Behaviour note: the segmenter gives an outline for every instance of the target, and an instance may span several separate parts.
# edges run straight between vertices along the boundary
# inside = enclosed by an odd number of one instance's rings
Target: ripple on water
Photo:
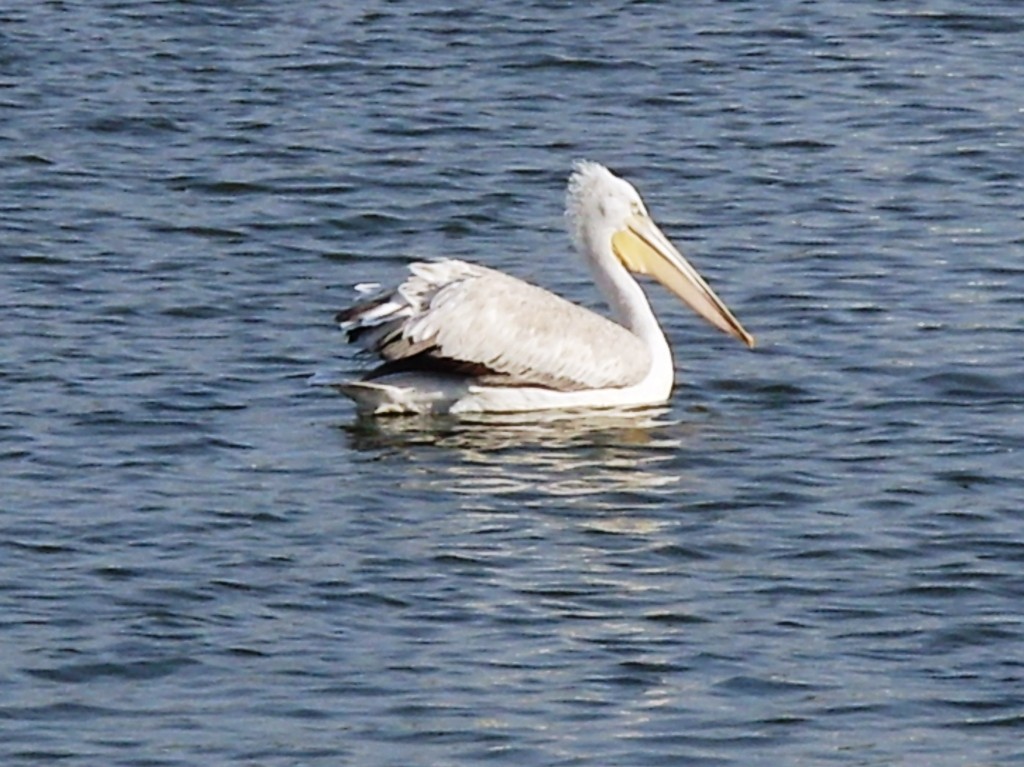
[[[491,4],[470,10],[439,4],[217,4],[17,4],[4,15],[1,185],[4,336],[0,433],[4,507],[0,519],[0,629],[4,650],[1,761],[19,764],[617,764],[1016,764],[1022,762],[1020,465],[1022,422],[1020,214],[1019,13],[1010,3],[986,0],[967,9],[899,8],[868,3],[658,5]],[[561,208],[567,169],[579,157],[605,162],[637,183],[656,217],[759,339],[749,355],[702,326],[662,290],[650,292],[677,356],[680,382],[668,407],[640,413],[517,418],[358,420],[343,399],[304,382],[323,365],[358,373],[331,319],[357,282],[390,282],[410,258],[471,257],[594,304],[596,296],[580,265],[570,264]]]

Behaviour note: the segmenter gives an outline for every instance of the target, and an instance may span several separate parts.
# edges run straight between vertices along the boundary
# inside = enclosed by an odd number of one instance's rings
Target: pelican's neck
[[[671,366],[671,352],[666,338],[650,305],[648,298],[638,283],[616,257],[587,258],[595,281],[606,300],[616,320],[644,342],[654,358],[668,359]]]

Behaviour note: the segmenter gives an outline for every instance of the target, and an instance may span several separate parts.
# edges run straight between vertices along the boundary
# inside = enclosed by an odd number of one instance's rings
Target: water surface
[[[125,765],[695,764],[1010,765],[1024,758],[1024,528],[1020,513],[1024,435],[1022,25],[1015,2],[776,3],[493,3],[477,10],[436,3],[16,3],[0,12],[0,254],[5,327],[1,368],[0,753],[4,764]],[[536,281],[589,306],[600,305],[562,230],[562,191],[573,159],[603,161],[638,185],[655,216],[760,341],[755,353],[708,329],[660,290],[651,293],[677,354],[678,386],[669,405],[649,412],[556,418],[357,420],[348,401],[306,380],[325,366],[356,376],[367,364],[345,349],[331,319],[359,282],[395,280],[410,257],[464,256]]]

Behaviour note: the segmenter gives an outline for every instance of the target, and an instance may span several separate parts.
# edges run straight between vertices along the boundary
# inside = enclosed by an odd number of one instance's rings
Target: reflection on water
[[[399,455],[409,463],[400,480],[407,489],[426,491],[441,489],[463,496],[484,497],[518,495],[525,504],[558,497],[565,502],[584,497],[591,508],[596,503],[616,507],[627,502],[624,493],[668,493],[682,480],[671,462],[686,435],[695,432],[698,427],[669,419],[667,408],[635,410],[590,411],[439,417],[364,418],[345,428],[353,448],[360,451],[380,451]]]

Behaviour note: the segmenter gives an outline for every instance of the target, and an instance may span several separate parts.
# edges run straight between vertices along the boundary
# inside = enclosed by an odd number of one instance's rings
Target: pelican
[[[675,375],[670,346],[635,275],[651,275],[712,325],[754,348],[754,340],[723,302],[655,224],[635,187],[600,164],[584,161],[575,163],[566,194],[566,218],[570,234],[617,321],[610,320],[527,282],[483,266],[449,258],[411,263],[405,280],[392,291],[379,294],[337,314],[336,319],[349,339],[380,358],[381,364],[360,380],[337,384],[363,414],[517,412],[548,409],[625,408],[662,404],[670,397]]]

